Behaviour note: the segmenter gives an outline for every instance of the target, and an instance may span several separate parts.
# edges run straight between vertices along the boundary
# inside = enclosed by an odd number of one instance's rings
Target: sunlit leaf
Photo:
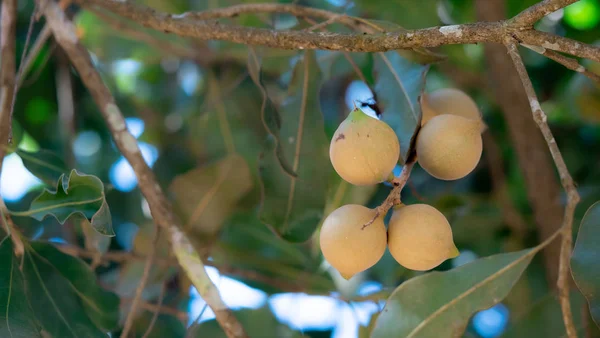
[[[238,201],[252,188],[253,184],[249,168],[244,159],[239,155],[234,154],[210,164],[190,171],[175,178],[171,184],[170,190],[174,197],[176,209],[180,211],[184,225],[183,229],[194,238],[210,237],[215,235]]]
[[[573,278],[578,287],[586,298],[589,303],[590,312],[596,324],[600,326],[600,222],[600,201],[594,204],[589,208],[584,217],[581,224],[571,259],[571,267]]]
[[[18,149],[16,152],[21,158],[25,167],[34,175],[49,185],[54,185],[59,178],[64,174],[68,172],[66,165],[62,158],[57,155],[54,152],[42,149],[34,153]]]
[[[401,284],[390,296],[382,313],[378,318],[372,333],[373,338],[384,337],[388,338],[399,337],[451,337],[460,336],[465,329],[470,317],[476,312],[493,306],[505,297],[519,278],[539,248],[535,248],[516,252],[495,255],[480,259],[452,270],[443,272],[432,272],[409,280]]]
[[[319,104],[320,73],[313,51],[307,51],[302,60],[296,64],[289,90],[290,96],[286,99],[281,111],[282,121],[281,137],[285,156],[292,161],[293,170],[299,177],[292,177],[283,171],[274,153],[276,145],[273,138],[268,139],[260,164],[260,174],[263,191],[263,199],[259,218],[287,240],[297,242],[306,241],[313,233],[322,217],[326,199],[326,192],[331,165],[328,156],[328,141],[324,131],[323,120]]]
[[[269,97],[263,82],[259,57],[253,48],[249,48],[248,61],[248,70],[251,77],[261,91],[263,98],[261,109],[261,118],[267,132],[274,138],[275,146],[275,154],[283,170],[292,176],[296,176],[289,161],[285,156],[279,135],[279,132],[281,128],[281,118],[276,106]]]
[[[21,270],[19,269],[20,259],[14,256],[12,241],[4,232],[0,230],[0,271],[0,337],[41,337],[39,325],[36,320],[30,305],[27,300],[23,276]]]
[[[50,215],[54,217],[62,224],[73,215],[79,215],[84,216],[99,233],[104,235],[113,236],[112,221],[110,211],[104,195],[104,187],[102,181],[97,176],[81,174],[73,169],[67,179],[64,174],[60,176],[56,186],[56,191],[53,192],[46,189],[31,203],[29,210],[22,212],[12,212],[18,216],[30,216],[40,221]]]
[[[403,161],[407,160],[414,136],[420,126],[421,114],[419,99],[424,89],[425,83],[425,76],[429,67],[417,64],[407,60],[394,51],[379,53],[375,56],[374,70],[377,78],[375,90],[377,99],[382,104],[382,120],[388,123],[395,131],[400,141],[401,157]]]

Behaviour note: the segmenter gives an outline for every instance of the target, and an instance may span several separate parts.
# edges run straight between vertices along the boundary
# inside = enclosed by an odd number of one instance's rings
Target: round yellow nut
[[[417,137],[416,148],[418,161],[421,167],[431,175],[442,180],[456,180],[464,177],[476,168],[482,154],[482,138],[480,132],[481,122],[455,115],[443,114],[434,117],[422,127]]]
[[[337,129],[330,143],[330,160],[335,170],[343,179],[352,184],[360,186],[367,185],[373,185],[385,181],[393,170],[399,159],[400,149],[398,138],[393,129],[384,122],[367,115],[358,108],[353,110]]]
[[[425,125],[432,117],[444,114],[449,114],[477,120],[481,120],[481,114],[474,100],[467,94],[459,89],[451,88],[443,88],[424,95],[421,100],[422,118],[421,125]]]
[[[320,247],[325,259],[346,279],[350,279],[354,275],[367,269],[376,264],[384,254],[387,241],[387,235],[382,216],[377,217],[373,223],[363,228],[363,225],[372,220],[376,214],[375,210],[357,204],[349,204],[341,207],[332,212],[325,220],[320,231]]]
[[[452,232],[450,225],[444,215],[433,207],[425,204],[413,204],[415,205],[402,206],[394,209],[388,228],[388,248],[394,259],[403,266],[411,270],[424,271],[433,269],[447,259],[456,257],[459,253],[453,241]]]

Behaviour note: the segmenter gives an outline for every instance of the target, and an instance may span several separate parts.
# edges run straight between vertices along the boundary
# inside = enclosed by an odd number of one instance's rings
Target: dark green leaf
[[[375,90],[377,99],[381,104],[383,109],[382,120],[386,122],[395,130],[400,142],[401,155],[402,161],[406,160],[411,149],[412,140],[420,125],[421,117],[421,110],[419,99],[424,89],[425,83],[425,76],[429,66],[423,66],[409,61],[394,51],[383,53],[378,53],[375,57],[374,71],[378,75]]]
[[[96,326],[104,331],[114,330],[118,326],[119,312],[119,298],[114,294],[103,289],[97,284],[95,273],[83,262],[77,258],[61,252],[50,244],[32,242],[31,250],[27,250],[27,258],[30,263],[36,262],[37,268],[32,269],[40,272],[45,271],[49,274],[42,274],[44,282],[39,283],[51,293],[48,297],[60,296],[60,292],[56,293],[51,290],[69,289],[78,299],[81,307],[87,316]],[[46,285],[42,284],[47,281]]]
[[[328,141],[324,131],[323,117],[319,105],[320,72],[313,51],[307,51],[302,60],[296,64],[289,90],[291,96],[286,99],[282,111],[282,128],[280,134],[285,156],[292,159],[293,170],[299,177],[292,177],[282,170],[275,154],[276,144],[274,138],[269,138],[260,165],[260,174],[263,191],[263,199],[259,218],[271,227],[285,239],[294,242],[307,241],[315,230],[322,216],[326,200],[326,191],[331,170],[328,154]]]
[[[62,158],[53,152],[42,149],[34,153],[25,151],[20,149],[17,149],[16,153],[20,156],[25,167],[34,175],[49,185],[54,185],[63,174],[68,172],[66,165]]]
[[[289,174],[295,177],[297,176],[288,160],[285,156],[279,135],[279,132],[281,128],[281,118],[274,103],[270,99],[263,83],[260,61],[256,52],[252,47],[249,48],[248,63],[248,70],[251,77],[261,91],[263,98],[261,109],[261,118],[267,132],[274,138],[275,146],[275,155],[283,169]]]
[[[18,216],[30,216],[40,221],[49,215],[53,216],[62,224],[73,215],[81,215],[90,221],[95,230],[104,235],[110,236],[114,236],[110,211],[105,199],[103,182],[100,179],[92,175],[79,174],[76,170],[72,170],[68,178],[63,175],[59,178],[55,193],[46,189],[31,203],[30,209],[24,212],[12,212]]]
[[[14,256],[11,239],[7,238],[0,245],[0,286],[0,303],[3,309],[0,324],[0,337],[91,337],[106,338],[106,332],[115,329],[118,325],[119,300],[117,296],[99,287],[94,274],[81,260],[61,252],[49,243],[30,243],[26,245],[21,270],[19,266],[22,262]]]
[[[486,257],[446,272],[433,272],[414,278],[401,284],[390,296],[383,311],[377,320],[372,334],[374,338],[383,337],[387,338],[400,337],[451,337],[460,336],[468,323],[470,317],[476,312],[490,307],[502,300],[506,296],[528,265],[535,254],[541,247],[531,249]]]
[[[174,195],[176,207],[180,213],[184,222],[184,230],[198,238],[214,236],[218,231],[225,220],[233,210],[236,204],[252,187],[252,179],[249,167],[240,155],[234,154],[206,166],[197,168],[175,178],[171,184],[170,191]]]
[[[600,326],[600,201],[594,204],[589,208],[584,217],[581,224],[574,249],[571,259],[571,267],[573,278],[578,287],[586,298],[589,303],[590,312],[596,324]]]
[[[41,337],[39,325],[36,320],[33,312],[27,300],[23,276],[19,268],[20,260],[15,257],[13,253],[13,247],[11,239],[5,236],[4,232],[0,230],[0,271],[0,337],[17,337],[22,338],[37,337]]]

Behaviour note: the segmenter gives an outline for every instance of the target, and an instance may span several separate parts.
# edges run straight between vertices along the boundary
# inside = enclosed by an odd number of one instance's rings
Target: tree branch
[[[222,300],[216,287],[209,278],[203,263],[186,236],[182,233],[180,221],[175,217],[170,204],[161,189],[152,171],[145,162],[136,140],[127,129],[123,116],[116,104],[114,98],[93,66],[91,59],[86,49],[79,43],[73,23],[67,19],[62,9],[53,0],[38,0],[48,23],[57,41],[66,52],[101,112],[110,130],[117,147],[131,165],[136,175],[142,193],[148,202],[153,217],[156,223],[168,233],[172,248],[180,264],[202,297],[215,313],[216,320],[221,326],[228,337],[247,337],[244,329]]]
[[[547,33],[537,31],[506,21],[446,26],[386,33],[378,33],[366,20],[317,9],[295,5],[281,4],[247,4],[215,9],[201,12],[190,12],[179,15],[165,13],[125,0],[77,0],[84,6],[96,5],[134,21],[146,27],[169,33],[206,40],[221,40],[250,45],[260,45],[283,49],[304,49],[341,50],[351,52],[381,52],[419,47],[435,47],[448,44],[469,44],[485,42],[502,42],[504,36],[510,33],[517,37],[521,42],[591,59],[600,62],[600,47],[586,44]],[[327,20],[333,19],[350,27],[376,34],[346,34],[285,30],[277,30],[235,26],[219,23],[216,19],[233,17],[247,13],[286,13],[300,17],[315,17]],[[533,18],[557,6],[553,1],[546,1],[529,14],[523,14],[522,18]],[[563,6],[569,1],[559,1]]]
[[[531,27],[538,21],[547,15],[551,13],[567,6],[580,0],[545,0],[526,9],[520,13],[511,20],[512,23],[518,26],[525,27]]]
[[[570,174],[550,129],[547,123],[547,119],[546,115],[542,110],[536,94],[524,64],[518,52],[517,45],[513,40],[508,39],[505,43],[517,71],[520,77],[526,93],[528,97],[534,120],[542,133],[547,144],[561,179],[561,183],[567,195],[567,204],[565,209],[562,227],[562,240],[559,264],[559,277],[557,283],[564,322],[567,332],[569,338],[577,337],[570,306],[569,285],[570,257],[572,242],[572,226],[575,208],[580,199],[573,180]]]
[[[346,34],[255,28],[225,25],[213,20],[217,18],[234,16],[245,11],[240,10],[232,11],[232,7],[203,12],[176,15],[159,12],[149,7],[128,1],[108,0],[88,0],[82,3],[82,6],[97,5],[136,22],[144,26],[168,33],[208,40],[221,40],[250,45],[260,45],[277,48],[294,50],[299,49],[342,50],[352,52],[379,52],[417,47],[433,47],[445,44],[474,43],[489,41],[501,42],[502,25],[498,23],[479,23],[456,26],[436,27],[409,31],[374,34]],[[328,19],[339,14],[333,12],[321,11],[294,5],[275,5],[259,4],[262,6],[234,6],[233,9],[253,9],[247,12],[284,12],[300,16],[312,16],[317,13],[320,18]],[[340,22],[347,24],[350,17],[340,17]],[[359,21],[352,20],[353,25],[357,26]]]
[[[2,163],[6,150],[5,145],[7,145],[10,137],[11,123],[11,115],[13,104],[16,73],[16,44],[15,40],[17,16],[17,0],[6,0],[2,2],[0,23],[1,27],[0,34],[1,57],[0,74],[0,173],[2,168]]]

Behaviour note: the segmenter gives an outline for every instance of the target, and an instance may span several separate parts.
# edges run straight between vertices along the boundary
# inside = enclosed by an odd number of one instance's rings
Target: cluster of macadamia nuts
[[[404,267],[412,270],[423,271],[435,268],[447,259],[456,257],[459,253],[454,243],[450,224],[442,213],[433,207],[425,204],[405,205],[401,203],[393,208],[391,219],[386,230],[384,222],[385,215],[378,215],[377,211],[358,204],[344,205],[331,213],[324,221],[320,233],[320,247],[325,259],[346,279],[375,265],[384,254],[387,247],[395,260]],[[422,115],[422,126],[416,140],[416,152],[419,165],[432,176],[442,180],[456,180],[464,177],[474,170],[480,159],[482,152],[481,132],[485,126],[475,102],[465,93],[456,89],[442,89],[424,95],[421,101]],[[330,144],[330,158],[334,168],[341,178],[354,185],[374,185],[390,179],[400,156],[400,144],[394,130],[384,122],[366,114],[359,108],[355,108],[336,130]]]

